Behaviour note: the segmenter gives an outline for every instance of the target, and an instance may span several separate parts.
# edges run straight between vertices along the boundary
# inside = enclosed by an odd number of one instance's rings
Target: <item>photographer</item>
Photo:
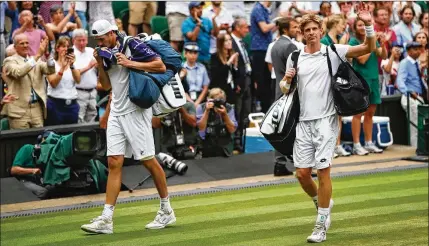
[[[199,130],[199,134],[202,140],[203,152],[203,157],[223,156],[227,157],[231,156],[233,148],[233,134],[236,130],[237,124],[233,107],[225,102],[226,100],[225,92],[219,88],[214,88],[210,90],[206,104],[202,104],[197,107],[197,125]]]
[[[196,139],[196,110],[194,105],[192,102],[188,102],[177,111],[170,114],[162,118],[152,117],[152,124],[153,128],[162,128],[161,152],[167,152],[172,154],[174,158],[181,160],[188,159],[194,159],[196,151],[195,152]]]

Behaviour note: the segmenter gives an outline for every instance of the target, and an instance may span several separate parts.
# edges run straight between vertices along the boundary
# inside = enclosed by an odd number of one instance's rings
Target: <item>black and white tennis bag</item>
[[[175,111],[181,107],[186,103],[186,99],[184,87],[178,74],[176,72],[176,75],[170,79],[170,80],[167,84],[163,86],[158,99],[152,106],[152,111],[154,117],[162,118],[170,113]]]
[[[265,115],[260,127],[260,131],[267,140],[277,151],[286,156],[290,156],[293,155],[293,147],[296,135],[296,127],[299,120],[300,110],[300,106],[298,93],[296,75],[291,86],[291,92],[282,96],[272,104]],[[292,60],[294,64],[295,71],[297,68],[297,62],[300,51],[296,51],[292,53]]]

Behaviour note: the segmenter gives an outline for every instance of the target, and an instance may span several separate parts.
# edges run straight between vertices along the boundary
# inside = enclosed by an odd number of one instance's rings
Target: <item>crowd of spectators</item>
[[[97,107],[97,101],[109,93],[97,86],[96,62],[93,57],[93,48],[88,47],[88,35],[95,20],[104,19],[116,24],[121,32],[134,35],[141,31],[152,33],[150,21],[154,15],[165,15],[168,23],[169,41],[174,48],[183,55],[184,62],[180,76],[186,85],[188,103],[186,110],[196,116],[196,124],[188,119],[188,123],[202,132],[205,109],[213,107],[210,99],[219,94],[229,104],[233,106],[229,113],[231,122],[227,127],[235,136],[234,145],[236,150],[242,150],[242,134],[248,124],[247,117],[249,113],[259,111],[265,112],[279,95],[278,82],[281,71],[275,71],[272,65],[274,57],[271,50],[280,37],[286,35],[299,50],[306,46],[299,29],[300,17],[309,13],[318,14],[324,21],[324,35],[321,41],[324,45],[335,44],[358,45],[364,41],[364,22],[357,20],[356,8],[358,1],[306,2],[253,1],[239,2],[129,2],[129,12],[126,19],[115,18],[111,2],[69,2],[53,1],[39,2],[25,1],[21,2],[1,1],[0,6],[0,20],[2,79],[2,95],[9,95],[2,102],[2,115],[8,118],[11,129],[22,129],[52,125],[92,122],[102,119]],[[402,93],[401,105],[407,110],[406,94],[410,94],[411,120],[416,122],[417,105],[427,100],[428,62],[428,3],[423,1],[365,2],[373,13],[379,49],[371,54],[349,61],[370,85],[373,96],[370,108],[365,114],[365,120],[373,117],[377,103],[381,103],[380,96]],[[337,155],[343,156],[351,154],[343,150],[339,139]],[[412,129],[411,145],[416,146],[416,131]],[[369,150],[357,149],[354,154],[367,154]],[[360,123],[361,115],[353,117],[355,121]]]

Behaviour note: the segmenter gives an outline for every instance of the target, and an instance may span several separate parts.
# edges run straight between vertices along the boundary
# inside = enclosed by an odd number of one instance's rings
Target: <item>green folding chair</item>
[[[8,118],[4,118],[0,120],[0,130],[8,130],[10,129],[9,125]]]
[[[129,5],[128,1],[112,1],[112,7],[115,18],[119,18],[123,17],[124,13],[129,11]]]
[[[168,32],[168,22],[166,17],[164,16],[154,16],[151,18],[150,25],[151,25],[152,33],[157,33],[161,35],[166,29]]]

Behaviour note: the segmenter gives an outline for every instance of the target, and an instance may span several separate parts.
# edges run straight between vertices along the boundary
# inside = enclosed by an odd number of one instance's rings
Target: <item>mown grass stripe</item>
[[[231,195],[229,192],[213,194],[209,197],[200,199],[182,200],[173,199],[172,204],[175,210],[188,209],[192,207],[215,206],[227,202],[245,202],[263,198],[272,198],[281,200],[286,203],[290,202],[301,201],[309,200],[306,196],[302,196],[303,192],[297,184],[293,187],[287,186],[282,186],[275,189],[272,187],[267,187],[263,190],[256,192],[252,192],[247,195],[245,194]],[[358,185],[351,184],[347,187],[338,188],[338,186],[334,181],[334,196],[335,198],[351,194],[363,194],[372,191],[393,191],[399,189],[404,189],[408,187],[418,187],[427,186],[427,179],[415,179],[399,181],[392,183],[386,183],[376,182],[375,184],[369,183]],[[99,213],[100,208],[91,208],[91,209],[72,211],[67,211],[66,216],[61,213],[56,213],[11,219],[5,219],[1,221],[3,225],[18,223],[25,221],[31,221],[54,217],[53,221],[63,221],[71,215],[80,215],[87,214],[88,217],[94,216],[93,213],[95,212]],[[158,201],[150,201],[146,202],[139,202],[140,206],[125,204],[117,205],[116,212],[122,211],[122,215],[133,215],[137,213],[153,213],[157,211],[158,207]],[[295,196],[290,200],[289,196]],[[349,192],[352,188],[353,193]]]
[[[82,243],[100,245],[169,245],[223,245],[234,242],[240,242],[248,240],[274,237],[280,235],[302,235],[298,242],[305,242],[305,238],[310,234],[314,224],[314,216],[302,216],[289,219],[281,219],[260,223],[250,223],[245,226],[241,225],[237,226],[233,225],[211,229],[207,229],[202,226],[200,231],[189,232],[186,227],[175,228],[181,230],[179,232],[164,234],[174,228],[160,231],[129,230],[125,232],[120,232],[115,235],[89,237],[85,236],[80,239],[66,240],[61,242],[61,245],[78,245]],[[341,217],[336,217],[333,221],[333,228],[368,226],[382,227],[386,223],[399,220],[406,221],[414,219],[419,219],[423,221],[411,227],[408,223],[404,228],[399,227],[400,231],[407,229],[410,230],[414,227],[418,227],[422,226],[428,213],[426,208],[421,209],[419,204],[408,204],[392,210],[380,209],[376,212],[368,212],[369,209],[358,211],[342,213]],[[55,242],[48,245],[58,245],[60,242]]]
[[[369,185],[376,185],[415,180],[428,180],[428,174],[426,169],[416,169],[414,170],[400,171],[385,173],[379,173],[357,176],[338,178],[333,180],[335,191],[340,191],[341,189],[345,189],[361,187],[366,187]],[[194,203],[194,199],[198,200],[201,205],[205,202],[209,204],[212,202],[214,195],[224,195],[226,200],[241,199],[247,199],[246,197],[250,196],[256,198],[274,196],[278,196],[277,189],[282,189],[282,193],[286,195],[291,194],[297,194],[302,193],[300,189],[296,190],[297,184],[286,184],[288,185],[283,185],[253,188],[229,191],[222,191],[221,193],[196,195],[179,197],[175,197],[173,200],[180,207],[182,202],[184,202],[183,206],[185,207],[189,204]],[[127,208],[138,207],[144,210],[147,209],[153,208],[153,204],[156,204],[160,201],[154,200],[139,202],[118,205],[118,209],[120,207]],[[61,212],[55,212],[55,213],[36,215],[28,217],[0,219],[2,224],[12,221],[18,221],[27,219],[38,218],[36,219],[51,217],[49,216],[56,215],[61,216]],[[80,214],[86,211],[92,211],[100,208],[90,208],[90,209],[70,211],[76,214]],[[349,181],[353,179],[353,183]]]
[[[274,212],[279,211],[293,211],[297,209],[313,208],[314,206],[307,196],[302,193],[299,195],[275,198],[260,199],[244,201],[232,202],[225,200],[220,195],[218,198],[220,203],[213,205],[199,206],[199,203],[189,207],[179,208],[173,203],[176,214],[180,220],[181,215],[186,213],[186,211],[191,210],[193,217],[198,217],[203,214],[203,217],[212,216],[217,217],[216,213],[223,215],[222,213],[238,211],[242,212],[243,207],[259,213],[264,213],[264,211]],[[341,196],[337,195],[334,197],[337,204],[348,204],[370,200],[376,200],[415,195],[423,195],[428,193],[427,188],[423,187],[419,188],[414,188],[404,189],[408,186],[414,185],[418,187],[422,181],[418,182],[415,181],[403,184],[399,183],[393,184],[392,188],[398,187],[403,189],[397,190],[390,190],[388,186],[384,188],[390,192],[385,192],[379,193],[380,186],[375,189],[361,189],[361,195],[351,194],[349,190],[341,194],[346,196]],[[51,217],[48,224],[41,224],[35,217],[32,221],[36,223],[27,223],[25,230],[32,229],[39,229],[48,228],[53,225],[68,227],[68,225],[75,225],[77,223],[84,223],[88,220],[84,214],[76,215],[76,214],[65,219],[65,215],[59,218],[54,216]],[[137,221],[141,218],[149,218],[153,216],[155,209],[151,211],[146,211],[139,209],[130,209],[120,208],[115,211],[115,222],[120,220],[125,219],[130,223],[130,221]],[[16,229],[14,225],[19,222],[12,224],[2,224],[1,232],[5,232],[14,231],[16,234]],[[196,224],[199,220],[195,218]]]
[[[265,221],[253,223],[249,223],[245,226],[226,225],[215,228],[206,229],[200,225],[200,230],[192,231],[186,231],[187,226],[183,223],[178,223],[176,229],[172,228],[164,231],[146,233],[141,229],[144,227],[137,227],[127,224],[116,228],[115,237],[108,235],[109,241],[119,240],[127,234],[133,234],[135,233],[144,235],[145,239],[153,240],[162,243],[173,242],[178,239],[183,240],[190,240],[194,239],[218,236],[225,236],[231,233],[238,233],[274,229],[285,226],[290,227],[314,223],[315,217],[315,213],[311,216],[303,216],[285,219],[281,218],[273,221]],[[427,210],[427,201],[423,202],[399,204],[393,204],[390,206],[377,207],[334,213],[332,216],[333,220],[338,221],[349,219],[360,219],[364,222],[366,217],[376,215],[381,216],[401,212],[417,210]],[[54,242],[60,244],[77,236],[77,233],[64,232],[62,233],[56,233],[52,235],[35,235],[31,239],[43,244]],[[22,237],[18,239],[14,238],[3,242],[14,244],[22,240]],[[205,222],[211,224],[209,217]],[[84,240],[90,237],[84,236]]]

